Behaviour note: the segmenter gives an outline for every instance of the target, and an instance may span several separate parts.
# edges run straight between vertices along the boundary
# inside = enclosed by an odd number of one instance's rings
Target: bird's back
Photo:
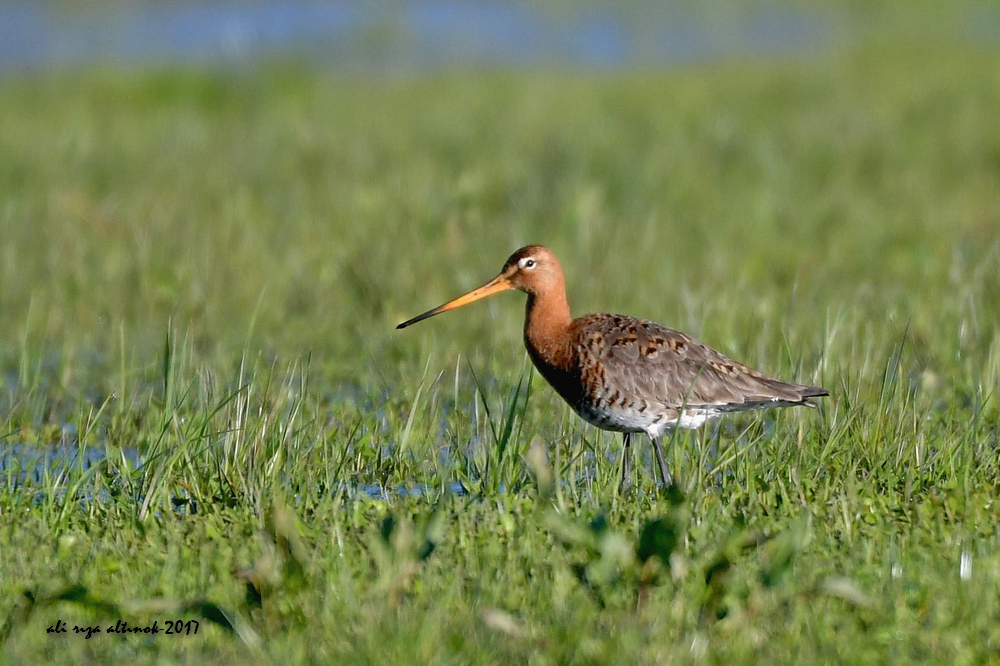
[[[669,427],[698,427],[706,420],[724,412],[792,405],[811,405],[810,398],[828,394],[821,388],[785,382],[766,375],[733,360],[690,336],[657,323],[628,316],[609,314],[591,314],[573,320],[570,331],[575,378],[563,377],[563,381],[577,381],[580,391],[565,390],[552,383],[586,420],[607,430],[642,431],[658,434]]]

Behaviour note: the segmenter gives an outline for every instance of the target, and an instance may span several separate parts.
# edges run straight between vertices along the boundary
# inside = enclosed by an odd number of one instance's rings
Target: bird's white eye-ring
[[[519,268],[526,270],[533,269],[536,265],[536,260],[531,257],[523,257],[519,262]]]

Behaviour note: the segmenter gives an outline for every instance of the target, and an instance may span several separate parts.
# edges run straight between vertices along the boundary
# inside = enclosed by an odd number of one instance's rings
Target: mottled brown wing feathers
[[[770,406],[811,404],[807,398],[828,395],[824,389],[779,381],[736,362],[708,346],[680,332],[652,322],[622,315],[594,314],[579,318],[572,325],[583,376],[600,374],[606,386],[647,401],[673,408],[710,407],[717,410],[734,411]]]

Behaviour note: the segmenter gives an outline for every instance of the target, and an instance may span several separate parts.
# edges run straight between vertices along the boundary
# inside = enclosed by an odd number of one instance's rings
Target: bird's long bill
[[[438,314],[458,308],[491,295],[513,288],[509,280],[503,274],[498,276],[482,286],[467,293],[457,298],[399,324],[396,328],[401,329]]]

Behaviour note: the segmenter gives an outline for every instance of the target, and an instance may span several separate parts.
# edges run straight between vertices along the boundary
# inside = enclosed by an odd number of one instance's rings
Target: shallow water
[[[0,483],[9,483],[17,485],[28,483],[42,483],[46,478],[63,477],[77,471],[85,471],[107,459],[108,453],[103,447],[91,446],[82,448],[72,445],[41,446],[0,443]],[[120,463],[122,459],[135,470],[142,466],[139,450],[132,448],[126,448],[121,451],[121,458],[115,452],[115,462]]]
[[[680,62],[745,54],[756,55],[810,52],[827,45],[836,32],[836,20],[830,12],[787,2],[764,3],[737,11],[720,4],[714,11],[683,2],[639,3],[624,9],[611,2],[589,2],[560,6],[522,2],[421,0],[403,3],[371,2],[319,2],[304,0],[246,2],[197,0],[165,3],[89,3],[85,8],[52,0],[18,0],[0,3],[0,71],[21,71],[54,66],[78,66],[98,63],[141,64],[208,62],[238,64],[265,57],[290,57],[318,64],[392,70],[453,65],[484,65],[569,64],[600,68]]]
[[[74,445],[41,446],[5,443],[0,443],[0,484],[16,487],[38,484],[54,480],[57,493],[65,494],[70,474],[84,472],[108,459],[108,451],[99,446],[78,447]],[[368,483],[343,484],[336,489],[349,499],[364,497],[384,501],[412,496],[433,495],[437,489],[421,484],[401,484],[391,487]],[[127,447],[120,453],[112,452],[113,461],[119,464],[123,461],[133,469],[140,469],[143,463],[139,450]],[[95,498],[92,485],[85,482],[79,490],[79,498],[83,501],[110,499],[105,491]],[[197,506],[187,498],[175,497],[173,501],[176,509],[183,512],[197,513]],[[460,482],[451,482],[446,485],[445,491],[452,494],[464,494],[465,490]]]
[[[88,477],[77,485],[75,476],[105,462],[141,471],[144,461],[138,449],[130,447],[108,451],[102,444],[80,447],[72,442],[53,445],[34,445],[0,442],[0,487],[23,488],[36,493],[36,501],[43,501],[50,491],[63,498],[71,487],[75,493],[74,498],[84,503],[92,501],[108,501],[112,499],[105,488],[97,489]],[[340,495],[350,501],[365,499],[389,502],[416,496],[432,498],[441,493],[465,496],[469,491],[460,481],[453,480],[443,484],[403,483],[386,486],[361,480],[349,482],[343,481],[323,491]],[[575,479],[559,479],[564,486],[596,479],[598,466],[613,466],[616,471],[621,464],[621,442],[615,436],[601,453],[585,451],[582,460],[575,465]],[[716,431],[722,427],[727,438],[735,438],[740,446],[750,445],[745,439],[747,433],[731,422],[722,421],[711,424],[707,433],[709,449],[705,461],[705,471],[721,482],[721,474],[731,474],[732,470],[720,472],[714,468],[718,458]],[[466,442],[463,452],[456,452],[449,446],[443,446],[439,451],[438,463],[442,469],[459,469],[462,458],[475,458],[477,448],[489,446],[487,442],[475,437]],[[651,449],[641,437],[633,451],[633,466],[656,478]],[[179,513],[190,514],[199,513],[198,501],[183,494],[170,497],[174,510]],[[763,419],[761,436],[766,439],[773,435],[776,427],[772,419]],[[390,458],[398,453],[392,445],[385,445],[382,457]],[[690,446],[685,433],[679,440],[681,446]],[[36,484],[54,490],[37,491]],[[135,502],[141,505],[143,497],[137,496]],[[501,486],[499,492],[504,493],[508,490]],[[688,450],[686,455],[694,455],[693,450]]]

